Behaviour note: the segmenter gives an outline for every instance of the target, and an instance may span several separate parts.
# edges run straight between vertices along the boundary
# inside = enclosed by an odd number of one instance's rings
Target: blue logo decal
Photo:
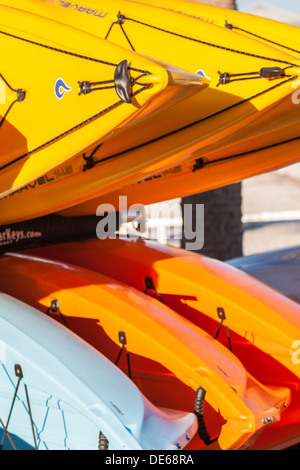
[[[55,89],[55,94],[58,99],[62,99],[67,91],[71,91],[71,88],[67,86],[62,78],[60,78],[56,81],[54,91]]]
[[[196,71],[196,75],[197,74],[206,78],[211,79],[208,77],[207,76],[204,71],[200,69],[201,70]]]

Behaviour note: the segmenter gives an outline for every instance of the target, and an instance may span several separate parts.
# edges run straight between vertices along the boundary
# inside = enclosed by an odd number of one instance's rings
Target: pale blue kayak
[[[197,420],[195,414],[171,410],[159,409],[147,400],[129,378],[118,368],[101,354],[69,330],[44,314],[7,295],[0,293],[0,434],[1,448],[65,450],[173,450],[184,448],[197,431]]]

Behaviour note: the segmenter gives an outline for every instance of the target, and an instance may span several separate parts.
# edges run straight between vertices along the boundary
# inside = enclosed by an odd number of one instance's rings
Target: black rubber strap
[[[211,437],[208,431],[205,420],[204,415],[204,408],[206,391],[201,387],[199,387],[196,392],[195,399],[194,408],[194,412],[197,418],[198,422],[198,434],[200,438],[206,445],[210,445],[216,441],[217,441],[217,438],[213,439]]]
[[[105,451],[109,449],[109,442],[106,437],[101,431],[99,434],[99,444],[98,448],[99,450],[103,450]]]
[[[300,136],[298,136],[293,138],[273,144],[266,146],[247,151],[242,153],[210,161],[205,162],[203,159],[199,159],[201,162],[201,168],[203,168],[206,166],[219,163],[226,161],[244,157],[253,153],[260,152],[270,149],[274,149],[286,144],[299,141],[300,143]],[[200,168],[196,168],[195,170],[199,169]]]

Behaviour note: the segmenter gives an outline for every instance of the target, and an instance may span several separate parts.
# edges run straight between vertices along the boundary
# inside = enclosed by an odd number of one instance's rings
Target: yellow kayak
[[[157,107],[165,109],[184,96],[208,81],[198,76],[153,61],[87,33],[31,13],[0,5],[0,42],[3,53],[0,81],[0,136],[1,140],[0,161],[0,192],[3,196],[33,181],[48,171],[56,168],[71,157],[101,143],[102,139],[121,127],[132,125],[132,120],[137,119],[141,122],[156,111]],[[13,55],[19,60],[10,60]]]
[[[103,139],[101,147],[91,146],[89,151],[72,155],[69,162],[42,174],[39,178],[26,185],[15,187],[16,181],[12,176],[11,192],[0,199],[0,223],[7,223],[38,217],[51,212],[63,211],[109,193],[115,193],[125,187],[180,165],[186,168],[197,168],[210,167],[210,185],[217,187],[230,178],[235,156],[241,157],[234,177],[234,181],[295,161],[299,140],[299,111],[292,101],[293,88],[299,79],[299,60],[290,54],[255,39],[207,22],[202,22],[199,29],[199,19],[162,8],[126,1],[103,1],[100,10],[98,2],[93,1],[79,5],[71,2],[18,0],[15,5],[21,10],[66,24],[116,45],[157,60],[198,76],[202,85],[210,81],[210,87],[196,87],[197,91],[187,93],[182,99],[176,99],[173,105],[158,107],[154,112],[150,105],[148,119],[136,119],[131,126],[124,126]],[[287,146],[292,157],[278,155],[274,156],[275,146]],[[258,165],[261,148],[269,164]],[[214,172],[221,162],[223,167],[221,172]],[[157,191],[154,197],[163,198]]]
[[[220,26],[249,37],[252,37],[262,42],[273,46],[299,58],[300,56],[300,43],[299,28],[266,18],[254,15],[250,15],[242,12],[204,4],[195,0],[129,0],[135,3],[142,3],[163,8],[196,18],[200,21]]]

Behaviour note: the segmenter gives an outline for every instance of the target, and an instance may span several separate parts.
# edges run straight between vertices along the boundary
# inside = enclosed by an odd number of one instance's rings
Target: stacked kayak
[[[154,406],[142,395],[134,384],[113,364],[88,344],[47,316],[11,297],[1,293],[0,298],[1,313],[0,318],[1,329],[0,394],[0,414],[1,448],[13,449],[82,450],[105,450],[178,449],[179,443],[183,447],[187,444],[186,435],[193,437],[197,429],[196,416],[192,413],[183,413],[173,410],[161,410]]]
[[[95,240],[38,248],[30,251],[31,256],[45,257],[65,263],[72,263],[112,277],[154,298],[159,302],[181,315],[182,319],[190,321],[217,339],[239,359],[247,370],[260,382],[269,386],[283,386],[291,390],[291,404],[288,410],[284,413],[280,422],[269,427],[267,432],[262,433],[255,445],[259,448],[266,448],[291,445],[300,440],[300,420],[299,369],[298,362],[292,361],[293,345],[300,338],[300,308],[298,304],[256,280],[251,276],[223,263],[192,252],[139,240],[99,240]]]
[[[1,134],[15,132],[12,145],[10,138],[1,159],[0,190],[0,222],[6,223],[38,217],[51,212],[94,213],[98,197],[104,196],[107,204],[117,194],[132,185],[139,203],[146,203],[218,187],[298,160],[299,130],[299,113],[291,98],[299,78],[300,59],[287,51],[249,36],[198,19],[197,15],[187,14],[138,2],[122,1],[101,2],[101,11],[98,2],[93,1],[81,6],[73,2],[17,0],[11,8],[10,2],[1,0],[2,48],[24,50],[19,61],[2,69],[5,85],[12,95],[1,111],[4,118]],[[55,64],[45,78],[35,71],[37,60],[41,63]],[[159,180],[162,173],[176,178],[161,178],[161,185],[136,184],[147,179]],[[33,132],[33,127],[38,128],[46,108],[48,125],[40,132]],[[22,100],[10,107],[17,95],[7,85],[20,91]],[[23,72],[18,77],[24,84],[11,84],[20,67]],[[34,114],[34,122],[25,116]]]

